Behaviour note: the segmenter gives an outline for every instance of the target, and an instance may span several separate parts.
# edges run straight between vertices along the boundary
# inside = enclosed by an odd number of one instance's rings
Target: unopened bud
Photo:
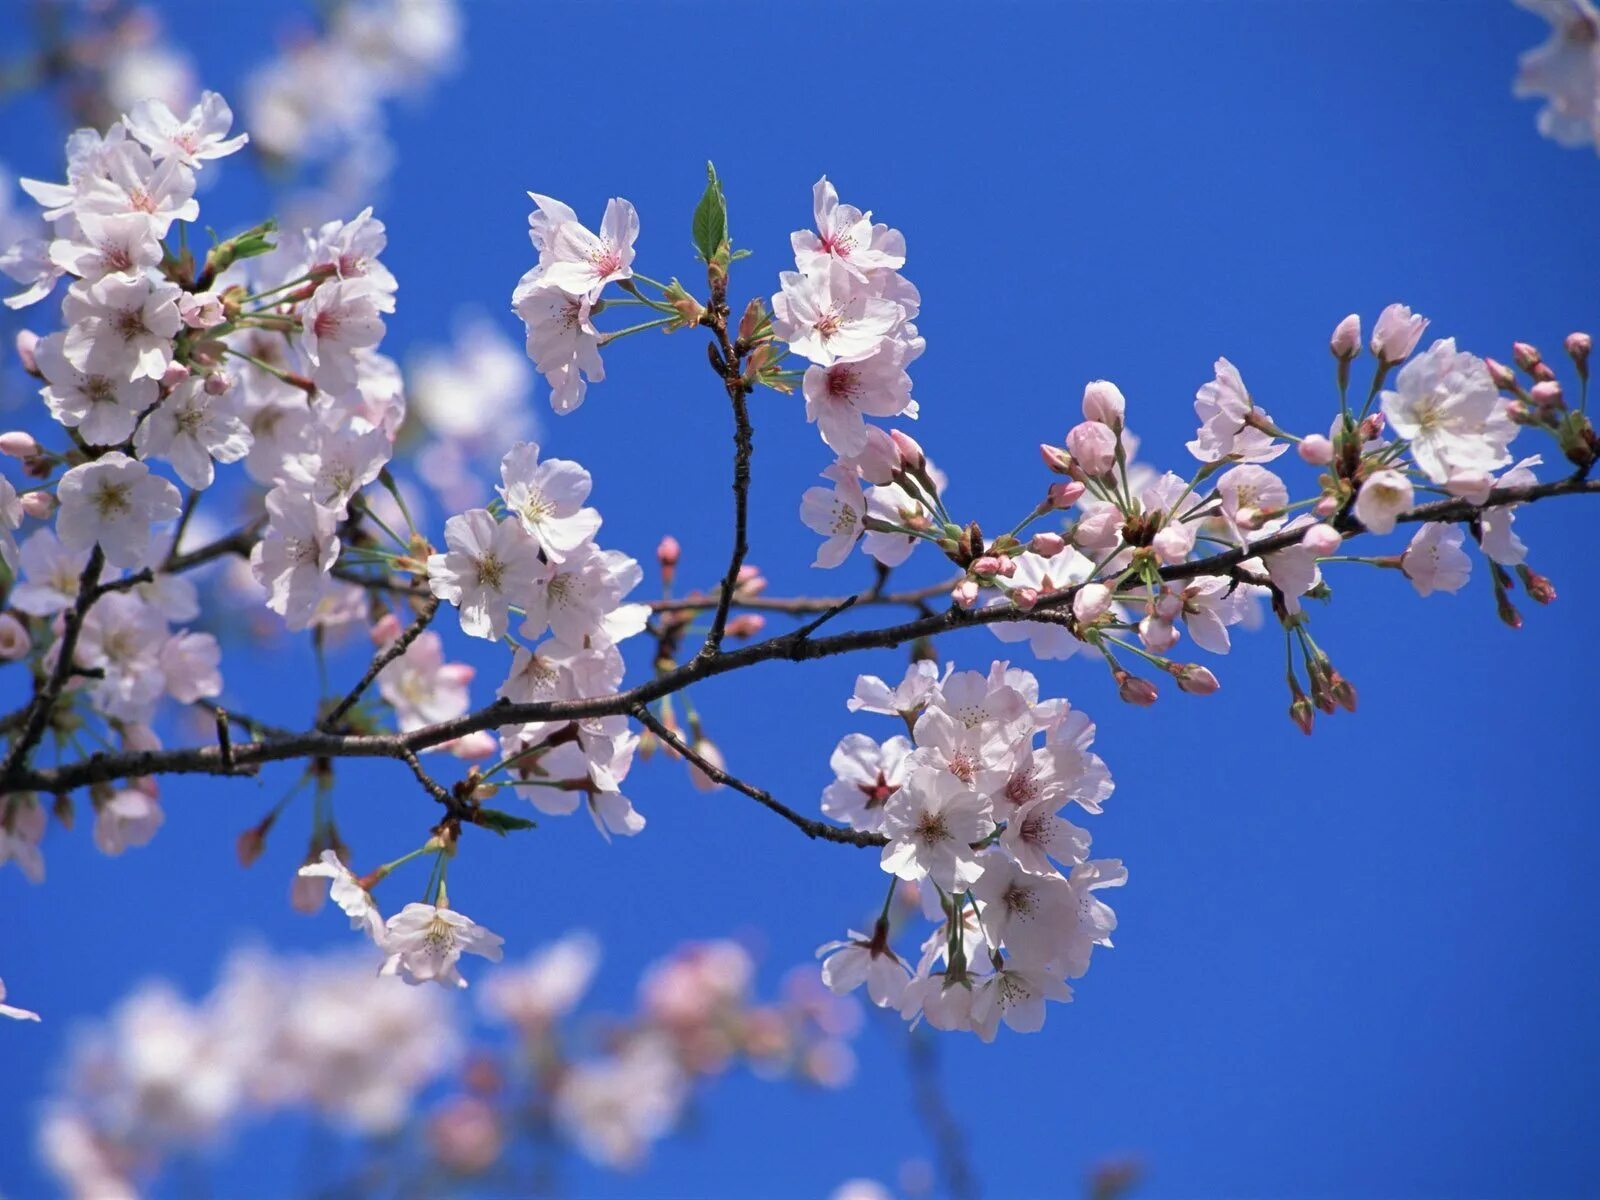
[[[1045,557],[1053,557],[1064,549],[1066,544],[1065,540],[1061,535],[1050,532],[1042,532],[1034,535],[1027,544],[1030,552]]]
[[[1055,509],[1066,509],[1072,507],[1083,495],[1086,489],[1083,483],[1075,481],[1052,484],[1047,493],[1047,500],[1050,506]]]
[[[57,505],[54,495],[46,491],[32,491],[20,497],[20,502],[23,512],[28,516],[38,520],[48,520],[53,514]]]
[[[171,390],[190,376],[190,370],[185,364],[175,361],[168,364],[161,377],[160,383],[166,388]]]
[[[1552,581],[1523,564],[1518,564],[1516,570],[1530,598],[1542,605],[1551,603],[1558,597]]]
[[[1352,313],[1342,320],[1336,327],[1330,339],[1330,351],[1335,358],[1347,362],[1359,356],[1361,345],[1361,325],[1359,315]]]
[[[1386,426],[1385,416],[1380,412],[1375,412],[1363,419],[1359,428],[1363,443],[1380,437]]]
[[[670,535],[665,535],[657,546],[657,558],[664,584],[670,586],[675,577],[676,568],[680,559],[681,549],[677,539]]]
[[[1045,464],[1052,472],[1062,475],[1072,475],[1074,468],[1074,463],[1072,457],[1064,448],[1050,444],[1040,444],[1040,453]]]
[[[1082,624],[1090,624],[1102,617],[1111,607],[1113,594],[1110,588],[1103,584],[1095,583],[1087,583],[1080,587],[1073,598],[1073,615]]]
[[[1011,558],[992,555],[982,555],[972,563],[971,573],[976,576],[992,576],[1009,577],[1015,573],[1015,563]]]
[[[1561,404],[1563,392],[1559,382],[1553,379],[1537,383],[1530,389],[1529,394],[1530,399],[1541,408],[1546,409],[1557,407]]]
[[[15,346],[19,361],[26,372],[36,377],[43,377],[36,362],[36,347],[40,340],[39,335],[30,330],[24,329],[16,333]]]
[[[231,380],[223,371],[213,371],[206,376],[203,386],[206,393],[211,396],[217,397],[226,393],[231,386]]]
[[[1220,687],[1220,683],[1209,669],[1199,664],[1173,664],[1169,669],[1177,683],[1180,690],[1186,693],[1201,696],[1214,694]],[[1357,330],[1356,337],[1359,343],[1359,330]]]
[[[37,456],[41,450],[41,446],[32,435],[24,431],[10,431],[0,434],[0,453],[13,458],[25,460]]]
[[[1093,477],[1100,477],[1109,473],[1115,464],[1118,441],[1117,434],[1107,425],[1095,420],[1086,420],[1073,427],[1066,436],[1066,445],[1068,450],[1086,474]]]
[[[1312,733],[1314,725],[1314,711],[1310,701],[1301,693],[1292,702],[1289,709],[1290,718],[1307,736]]]
[[[744,564],[739,570],[736,576],[735,587],[736,592],[747,597],[759,595],[767,587],[767,581],[761,573],[760,568],[753,564]]]
[[[1039,593],[1037,589],[1030,587],[1016,587],[1011,590],[1010,597],[1016,608],[1021,611],[1031,611],[1036,605],[1039,598]]]
[[[1324,518],[1331,518],[1339,511],[1340,503],[1337,497],[1332,495],[1324,495],[1315,502],[1312,510],[1315,515]]]
[[[1158,691],[1149,681],[1133,675],[1124,669],[1119,668],[1113,673],[1118,684],[1119,696],[1124,702],[1139,706],[1149,706],[1155,703],[1158,698]]]
[[[1497,614],[1503,623],[1513,629],[1521,629],[1523,619],[1505,591],[1497,587],[1495,593],[1497,609]]]
[[[969,578],[962,580],[953,587],[951,594],[952,603],[961,609],[970,609],[977,601],[979,594],[979,585],[973,580]]]
[[[1102,423],[1119,433],[1123,426],[1126,403],[1125,398],[1115,384],[1105,380],[1095,380],[1086,385],[1082,403],[1082,412],[1086,420]]]
[[[1535,382],[1542,382],[1553,381],[1556,377],[1552,368],[1547,363],[1541,362],[1534,365],[1529,373]]]
[[[1328,681],[1329,694],[1335,703],[1349,712],[1354,713],[1357,709],[1357,693],[1350,681],[1334,670],[1329,672]]]
[[[52,814],[55,820],[66,830],[70,832],[73,828],[75,823],[75,807],[70,793],[57,793],[52,806]]]
[[[1318,523],[1308,528],[1301,540],[1303,545],[1319,556],[1326,556],[1334,553],[1342,546],[1343,539],[1339,532],[1326,523]]]
[[[1171,591],[1163,591],[1150,606],[1150,610],[1154,615],[1162,620],[1170,622],[1176,620],[1184,608],[1183,598],[1178,594]]]
[[[1533,345],[1523,342],[1514,342],[1513,347],[1513,359],[1517,367],[1526,372],[1532,372],[1533,368],[1543,361],[1539,351]]]
[[[1329,464],[1333,457],[1333,447],[1331,441],[1323,435],[1314,434],[1306,437],[1298,444],[1297,451],[1302,460],[1311,465],[1322,466]]]
[[[744,613],[730,620],[726,626],[726,632],[729,637],[738,638],[747,638],[755,636],[761,632],[765,625],[767,619],[759,613]]]
[[[1564,343],[1566,351],[1573,361],[1581,378],[1588,380],[1588,361],[1592,346],[1591,335],[1583,332],[1575,332],[1568,335]]]
[[[899,453],[902,468],[915,474],[920,474],[925,470],[926,458],[922,449],[915,439],[898,429],[891,429],[889,433]]]
[[[236,854],[241,867],[248,868],[259,859],[265,848],[267,834],[272,824],[269,819],[257,826],[247,830],[240,834],[236,841]]]
[[[1514,390],[1517,386],[1513,371],[1506,365],[1493,358],[1485,358],[1484,363],[1491,377],[1497,386],[1503,390]]]

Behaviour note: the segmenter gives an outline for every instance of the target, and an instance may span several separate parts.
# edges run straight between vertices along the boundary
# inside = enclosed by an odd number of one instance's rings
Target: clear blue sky
[[[1182,469],[1194,390],[1224,353],[1282,425],[1325,429],[1333,400],[1325,338],[1342,315],[1405,300],[1471,349],[1504,357],[1514,336],[1555,351],[1569,329],[1600,325],[1600,160],[1539,139],[1532,106],[1509,95],[1516,57],[1545,27],[1509,3],[912,5],[518,4],[472,4],[464,69],[393,121],[401,159],[380,209],[401,291],[387,349],[438,341],[464,303],[500,314],[529,259],[525,190],[552,193],[596,219],[607,196],[626,195],[642,213],[639,268],[658,278],[691,272],[688,220],[709,156],[722,168],[736,239],[756,252],[736,270],[735,295],[770,294],[819,173],[906,233],[929,351],[914,369],[923,443],[952,478],[951,495],[988,527],[1025,509],[1043,482],[1034,446],[1066,432],[1085,379],[1117,380],[1151,459]],[[1361,690],[1361,710],[1303,738],[1285,719],[1278,637],[1238,638],[1217,697],[1125,709],[1090,665],[1044,664],[1041,680],[1095,716],[1118,790],[1094,828],[1097,851],[1127,860],[1117,939],[1039,1037],[943,1041],[989,1197],[1069,1195],[1091,1162],[1117,1152],[1144,1159],[1144,1196],[1561,1196],[1600,1192],[1596,1002],[1600,1000],[1600,823],[1589,751],[1594,734],[1592,620],[1600,595],[1589,513],[1579,502],[1541,504],[1518,523],[1561,598],[1514,634],[1497,623],[1481,564],[1465,594],[1421,601],[1395,576],[1332,575],[1339,602],[1316,618],[1319,638]],[[0,1189],[45,1195],[25,1131],[74,1020],[103,1012],[140,974],[162,971],[197,991],[241,933],[290,949],[346,944],[342,921],[297,919],[282,902],[301,845],[283,837],[245,874],[231,846],[294,768],[266,782],[171,781],[167,827],[150,848],[102,860],[85,833],[50,836],[46,887],[0,870],[0,965],[16,999],[48,1014],[44,1026],[0,1028]],[[677,939],[761,930],[767,984],[876,903],[882,879],[868,852],[814,844],[736,795],[692,793],[678,769],[640,765],[628,789],[651,822],[643,837],[605,847],[584,823],[553,821],[507,842],[473,838],[451,878],[456,903],[524,948],[569,926],[595,929],[608,948],[597,1000],[622,1008],[642,965]],[[709,583],[728,547],[728,413],[695,345],[638,338],[608,352],[608,379],[572,418],[544,417],[547,447],[592,469],[607,542],[644,559],[664,532],[684,542],[686,579]],[[930,1150],[909,1108],[899,1031],[873,1027],[856,1085],[832,1095],[732,1079],[711,1090],[692,1128],[633,1180],[577,1168],[575,1194],[817,1197],[855,1173],[889,1179],[901,1158]],[[694,696],[734,768],[807,810],[823,786],[855,671],[898,672],[901,657],[888,651],[856,661],[773,666],[700,686]],[[757,397],[752,553],[778,591],[851,589],[869,578],[864,559],[827,576],[807,568],[815,545],[794,510],[827,456],[795,398]],[[431,806],[397,765],[340,766],[339,821],[366,861],[413,845]],[[226,91],[249,61],[271,6],[172,5],[172,26]],[[309,647],[271,661],[234,652],[227,697],[288,723],[311,710]],[[15,106],[0,116],[0,158],[23,174],[60,177],[60,129]],[[255,218],[256,192],[236,171],[205,209],[220,228]],[[218,1191],[248,1197],[280,1142],[263,1134]],[[964,666],[987,666],[999,643],[977,630],[940,646]]]

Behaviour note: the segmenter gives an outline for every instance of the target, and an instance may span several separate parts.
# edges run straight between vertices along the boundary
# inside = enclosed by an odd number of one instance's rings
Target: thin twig
[[[713,780],[730,787],[757,801],[793,824],[812,838],[865,847],[879,847],[888,843],[883,835],[842,828],[805,817],[774,798],[770,793],[746,783],[710,761],[688,745],[651,713],[646,705],[641,704],[632,709],[632,715],[667,745],[687,759]]]
[[[422,602],[414,620],[397,638],[375,653],[365,673],[353,688],[318,722],[318,728],[326,733],[332,731],[372,684],[386,666],[404,653],[431,622],[438,608],[438,599],[429,594]]]
[[[12,742],[0,770],[0,794],[5,793],[26,765],[28,756],[44,734],[56,702],[75,668],[74,659],[76,647],[86,614],[99,594],[99,579],[105,560],[98,542],[93,548],[81,574],[74,603],[67,613],[57,651],[57,658],[54,670],[35,694],[20,734]]]

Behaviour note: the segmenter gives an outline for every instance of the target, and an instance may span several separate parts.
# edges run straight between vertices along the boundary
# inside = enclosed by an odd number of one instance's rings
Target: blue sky
[[[1339,317],[1402,299],[1473,351],[1505,357],[1514,336],[1555,351],[1564,333],[1598,324],[1600,160],[1539,139],[1532,106],[1509,95],[1516,57],[1544,27],[1508,3],[907,5],[516,4],[471,5],[464,69],[394,116],[399,160],[380,208],[401,290],[386,349],[440,342],[461,306],[485,308],[515,332],[507,297],[530,260],[525,190],[559,195],[592,220],[619,193],[641,211],[640,269],[658,279],[692,272],[688,225],[708,157],[722,169],[735,239],[755,253],[735,270],[734,296],[771,293],[818,174],[906,233],[929,351],[914,369],[922,442],[951,479],[950,497],[988,528],[1015,519],[1045,484],[1035,448],[1074,424],[1083,381],[1115,379],[1150,460],[1182,470],[1194,391],[1224,354],[1285,428],[1325,429],[1334,401],[1325,339]],[[1462,595],[1421,601],[1393,574],[1330,573],[1337,602],[1315,616],[1319,640],[1361,690],[1361,709],[1302,737],[1285,718],[1277,636],[1239,637],[1215,698],[1166,697],[1151,711],[1122,707],[1092,665],[1042,664],[1043,687],[1093,714],[1118,790],[1093,828],[1097,852],[1128,862],[1117,939],[1038,1037],[940,1043],[989,1196],[1065,1195],[1099,1158],[1132,1153],[1146,1164],[1145,1196],[1576,1196],[1600,1189],[1596,1104],[1600,815],[1585,751],[1593,734],[1591,613],[1600,595],[1586,509],[1576,500],[1526,510],[1517,526],[1561,596],[1515,634],[1497,623],[1482,566]],[[281,837],[249,874],[234,863],[232,840],[276,795],[285,767],[264,784],[186,778],[166,785],[167,827],[149,848],[105,861],[80,833],[51,832],[46,887],[0,870],[0,966],[16,999],[48,1014],[44,1026],[0,1028],[0,1190],[46,1194],[23,1133],[75,1020],[101,1013],[139,976],[161,972],[198,992],[241,934],[287,949],[346,945],[342,921],[294,917],[282,900],[301,845]],[[607,945],[597,1004],[625,1008],[639,969],[677,939],[745,933],[760,939],[767,985],[878,902],[882,878],[867,851],[817,845],[736,795],[697,793],[659,760],[638,766],[629,792],[651,823],[641,838],[605,847],[584,823],[552,821],[507,842],[474,838],[452,873],[452,899],[523,949],[573,926],[594,929]],[[729,531],[727,407],[690,338],[621,342],[577,415],[542,418],[547,448],[592,470],[607,543],[645,559],[664,532],[684,543],[683,579],[708,584],[726,559]],[[851,1174],[891,1179],[900,1160],[930,1152],[909,1105],[899,1029],[871,1022],[854,1086],[824,1094],[732,1078],[709,1092],[693,1126],[633,1179],[573,1168],[574,1195],[820,1195]],[[809,811],[838,736],[861,725],[842,706],[857,670],[898,674],[902,656],[882,651],[853,661],[771,666],[699,686],[693,697],[735,770]],[[779,593],[850,590],[870,579],[864,558],[824,576],[795,507],[828,458],[794,398],[758,396],[751,552]],[[409,849],[432,814],[398,765],[340,766],[340,825],[365,861]],[[169,25],[226,92],[255,57],[262,6],[170,5]],[[287,724],[312,709],[308,647],[272,658],[235,652],[227,697]],[[21,173],[59,178],[61,130],[42,106],[13,105],[0,120],[0,159]],[[220,229],[256,219],[263,196],[247,170],[202,200]],[[263,1136],[255,1163],[221,1168],[219,1192],[250,1196],[287,1142]],[[942,642],[945,658],[984,668],[1002,647],[981,629]],[[937,579],[939,563],[914,559],[906,578]]]

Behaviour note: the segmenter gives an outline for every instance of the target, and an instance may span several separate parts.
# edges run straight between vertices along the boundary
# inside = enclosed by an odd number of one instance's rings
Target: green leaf
[[[502,836],[514,831],[536,828],[536,821],[520,817],[493,808],[480,808],[475,815],[475,823]]]
[[[692,223],[692,235],[695,246],[702,260],[709,262],[728,237],[728,229],[726,205],[720,182],[713,163],[707,162],[708,185],[694,211]]]

